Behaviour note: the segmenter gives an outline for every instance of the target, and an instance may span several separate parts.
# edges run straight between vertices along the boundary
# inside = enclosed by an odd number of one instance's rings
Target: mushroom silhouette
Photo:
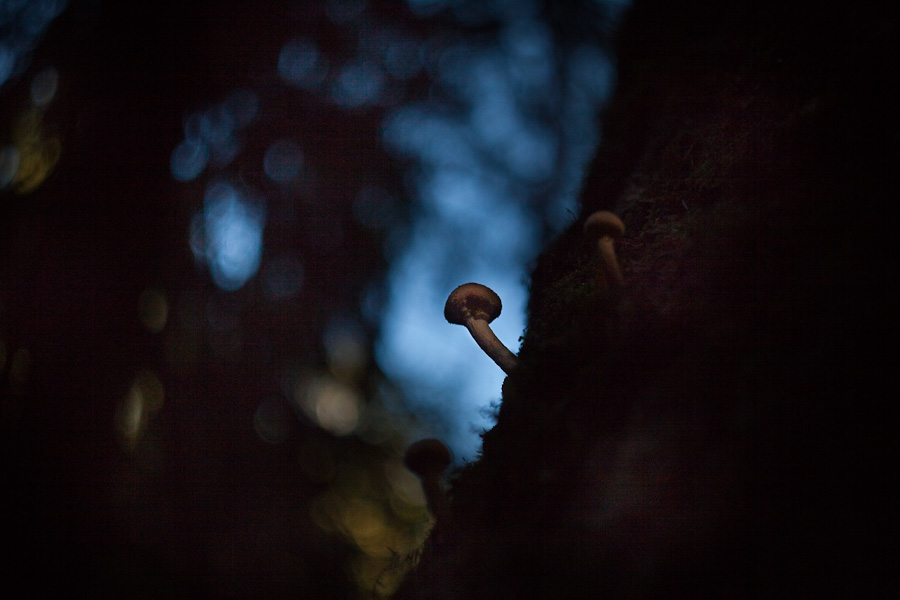
[[[449,448],[440,440],[433,438],[426,438],[413,443],[407,448],[404,459],[405,466],[421,479],[428,506],[435,518],[440,520],[444,518],[449,510],[446,499],[441,488],[441,476],[452,460]]]
[[[588,217],[583,228],[584,235],[592,240],[596,240],[597,251],[600,262],[600,268],[597,274],[597,281],[601,288],[608,288],[619,289],[623,285],[623,280],[614,248],[614,242],[624,234],[625,228],[623,223],[614,213],[607,211],[597,211]]]
[[[499,296],[491,289],[483,285],[475,283],[467,283],[456,288],[449,296],[445,305],[444,315],[447,321],[453,324],[464,325],[481,348],[505,373],[509,374],[519,363],[518,359],[494,334],[489,325],[501,312],[502,305]]]

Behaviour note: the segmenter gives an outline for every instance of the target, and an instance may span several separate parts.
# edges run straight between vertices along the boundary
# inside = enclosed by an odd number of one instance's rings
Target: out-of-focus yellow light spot
[[[392,515],[397,519],[409,525],[420,527],[425,531],[429,531],[435,522],[432,514],[423,505],[413,505],[406,502],[396,495],[391,495],[388,500]]]
[[[348,385],[328,376],[320,376],[307,381],[301,381],[295,393],[295,399],[300,405],[307,416],[321,427],[336,435],[343,436],[352,433],[356,428],[359,422],[362,409],[362,399],[359,393]]]
[[[401,500],[409,505],[423,507],[426,505],[426,501],[421,482],[418,478],[405,467],[400,460],[390,460],[385,463],[385,475],[392,492]]]
[[[348,502],[343,512],[342,524],[349,538],[351,538],[362,551],[371,556],[386,558],[391,555],[386,545],[387,536],[389,531],[385,523],[383,511],[373,502],[358,498],[354,498]]]
[[[406,468],[399,459],[385,462],[385,476],[388,482],[391,492],[388,497],[388,503],[394,516],[398,519],[410,524],[421,524],[427,528],[433,521],[431,513],[427,511],[427,504],[422,486],[421,481]]]
[[[148,411],[155,413],[162,408],[164,400],[164,386],[156,374],[148,370],[144,370],[139,372],[136,376],[132,387],[137,388],[143,397],[145,405]]]
[[[48,134],[44,131],[42,114],[37,109],[31,109],[21,114],[14,124],[12,133],[13,143],[18,154],[18,162],[17,169],[12,178],[12,184],[16,192],[23,194],[33,191],[43,183],[52,171],[59,159],[61,152],[61,141],[56,137]]]
[[[162,408],[164,400],[164,387],[156,374],[148,370],[143,370],[136,375],[125,397],[119,405],[115,417],[115,426],[128,448],[132,449],[146,427],[150,418]]]
[[[374,595],[379,598],[388,598],[397,590],[410,566],[398,561],[397,557],[383,558],[377,558],[362,553],[350,560],[349,569],[358,588],[365,598]]]
[[[355,429],[359,419],[359,402],[358,395],[348,388],[341,389],[330,388],[325,392],[321,394],[316,404],[316,415],[321,426],[326,429],[338,435],[348,435]]]
[[[315,498],[309,505],[310,517],[314,523],[327,532],[338,533],[358,549],[358,553],[349,559],[347,567],[363,597],[389,597],[397,588],[408,571],[414,567],[433,523],[426,509],[420,483],[403,465],[400,459],[378,460],[360,459],[340,462],[329,491]],[[399,516],[393,506],[394,501],[405,506],[410,516]],[[411,502],[419,502],[416,506],[399,499],[396,489]]]
[[[132,386],[124,399],[120,404],[116,414],[116,425],[119,432],[127,443],[132,444],[140,434],[144,411],[143,396]]]
[[[150,287],[142,291],[139,297],[138,304],[138,311],[140,320],[151,333],[157,333],[163,330],[167,322],[168,316],[168,302],[165,294],[162,290]]]

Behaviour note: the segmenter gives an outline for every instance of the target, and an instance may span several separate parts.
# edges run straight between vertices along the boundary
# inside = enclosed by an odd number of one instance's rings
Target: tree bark
[[[891,539],[881,523],[893,511],[883,493],[891,376],[887,358],[896,338],[897,263],[889,243],[896,220],[898,122],[896,88],[897,8],[794,2],[701,3],[636,1],[618,38],[620,85],[602,121],[604,138],[582,195],[582,217],[543,252],[532,274],[528,326],[519,355],[520,366],[506,379],[497,425],[484,435],[483,456],[456,477],[445,535],[429,545],[397,598],[768,597],[850,590],[895,595],[896,580],[887,564]],[[616,301],[595,284],[592,246],[580,236],[583,218],[599,208],[614,211],[626,224],[626,236],[616,243],[625,286]]]

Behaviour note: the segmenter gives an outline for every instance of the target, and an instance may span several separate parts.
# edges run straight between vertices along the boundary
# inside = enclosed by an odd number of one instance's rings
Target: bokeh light
[[[342,534],[359,551],[351,557],[348,567],[360,589],[370,594],[374,589],[382,598],[393,592],[402,580],[407,571],[415,564],[414,555],[428,534],[433,522],[428,513],[419,480],[406,469],[399,457],[367,456],[336,464],[329,489],[317,497],[310,505],[310,515],[314,523],[325,531]]]
[[[24,194],[32,192],[38,188],[53,171],[60,157],[62,149],[61,141],[45,123],[43,111],[31,106],[19,114],[13,123],[12,138],[13,146],[4,149],[0,163],[0,183],[8,181],[17,193]]]
[[[15,64],[16,57],[11,49],[5,44],[0,44],[0,83],[5,82],[12,75]]]
[[[138,312],[140,320],[150,333],[159,333],[164,329],[167,322],[169,309],[165,292],[157,288],[150,287],[143,290],[139,296],[138,303]]]
[[[209,160],[209,147],[203,140],[197,139],[188,139],[183,141],[173,150],[170,161],[170,167],[173,177],[180,181],[191,181],[201,174],[206,167]]]
[[[277,64],[278,73],[282,79],[289,83],[302,88],[313,89],[323,81],[328,72],[327,61],[317,48],[314,42],[305,38],[297,38],[287,43],[280,52]]]
[[[126,395],[119,403],[115,417],[115,425],[127,449],[133,450],[148,426],[151,419],[163,408],[165,393],[164,386],[156,373],[149,370],[142,370],[136,374]]]
[[[294,140],[284,139],[275,142],[269,146],[264,155],[264,173],[272,180],[277,183],[287,183],[295,180],[300,176],[303,163],[303,154],[299,145]]]
[[[191,245],[195,258],[208,266],[213,279],[217,286],[226,291],[233,291],[242,287],[258,271],[262,253],[262,236],[266,213],[261,203],[252,199],[233,185],[222,181],[214,181],[206,188],[203,211],[194,217],[191,228]]]
[[[367,337],[359,324],[350,319],[334,319],[327,327],[323,336],[323,342],[329,368],[333,375],[342,381],[351,382],[359,381],[365,372],[368,360],[368,342]]]
[[[25,70],[30,60],[30,55],[44,34],[49,24],[63,12],[68,4],[67,0],[43,0],[39,1],[26,1],[4,2],[0,5],[0,30],[4,35],[0,39],[0,86]]]
[[[299,381],[294,393],[294,400],[307,418],[324,429],[338,436],[345,436],[353,433],[360,421],[363,404],[361,395],[351,386],[327,375],[318,375]]]
[[[0,150],[0,189],[5,188],[10,185],[19,169],[20,163],[19,151],[13,146],[6,146]]]
[[[387,73],[394,78],[401,80],[407,80],[419,74],[422,68],[421,51],[421,43],[412,38],[394,31],[384,33],[382,62]]]
[[[188,115],[184,122],[185,139],[174,148],[170,157],[170,171],[176,180],[186,182],[197,178],[207,167],[220,168],[228,165],[239,153],[242,147],[237,135],[255,120],[259,105],[259,100],[255,91],[245,88],[240,88],[231,92],[223,101],[208,108]]]
[[[408,470],[400,459],[386,461],[384,466],[386,478],[394,495],[392,499],[404,503],[398,511],[402,514],[409,514],[408,507],[417,507],[415,514],[417,518],[421,516],[421,509],[427,505],[421,482],[418,477]]]
[[[374,104],[378,102],[385,84],[383,70],[373,61],[363,59],[346,65],[341,69],[333,85],[332,96],[335,103],[344,108],[354,108]]]
[[[51,66],[40,71],[33,77],[30,89],[31,100],[36,107],[44,107],[48,105],[56,95],[59,83],[59,75],[56,69]]]

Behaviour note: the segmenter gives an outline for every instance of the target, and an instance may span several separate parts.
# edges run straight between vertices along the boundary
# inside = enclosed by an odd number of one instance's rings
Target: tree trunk
[[[896,398],[887,351],[896,346],[897,262],[888,242],[896,227],[898,149],[897,56],[897,9],[865,4],[637,1],[619,33],[619,88],[603,119],[603,141],[582,194],[582,216],[543,253],[533,270],[527,329],[519,356],[521,366],[506,379],[497,425],[484,435],[483,456],[455,477],[450,518],[441,522],[397,598],[745,597],[839,594],[896,596],[896,576],[889,567],[888,486],[884,481],[889,399]],[[614,211],[626,223],[626,235],[616,243],[625,289],[615,297],[596,285],[596,247],[581,237],[583,219],[599,208]]]

